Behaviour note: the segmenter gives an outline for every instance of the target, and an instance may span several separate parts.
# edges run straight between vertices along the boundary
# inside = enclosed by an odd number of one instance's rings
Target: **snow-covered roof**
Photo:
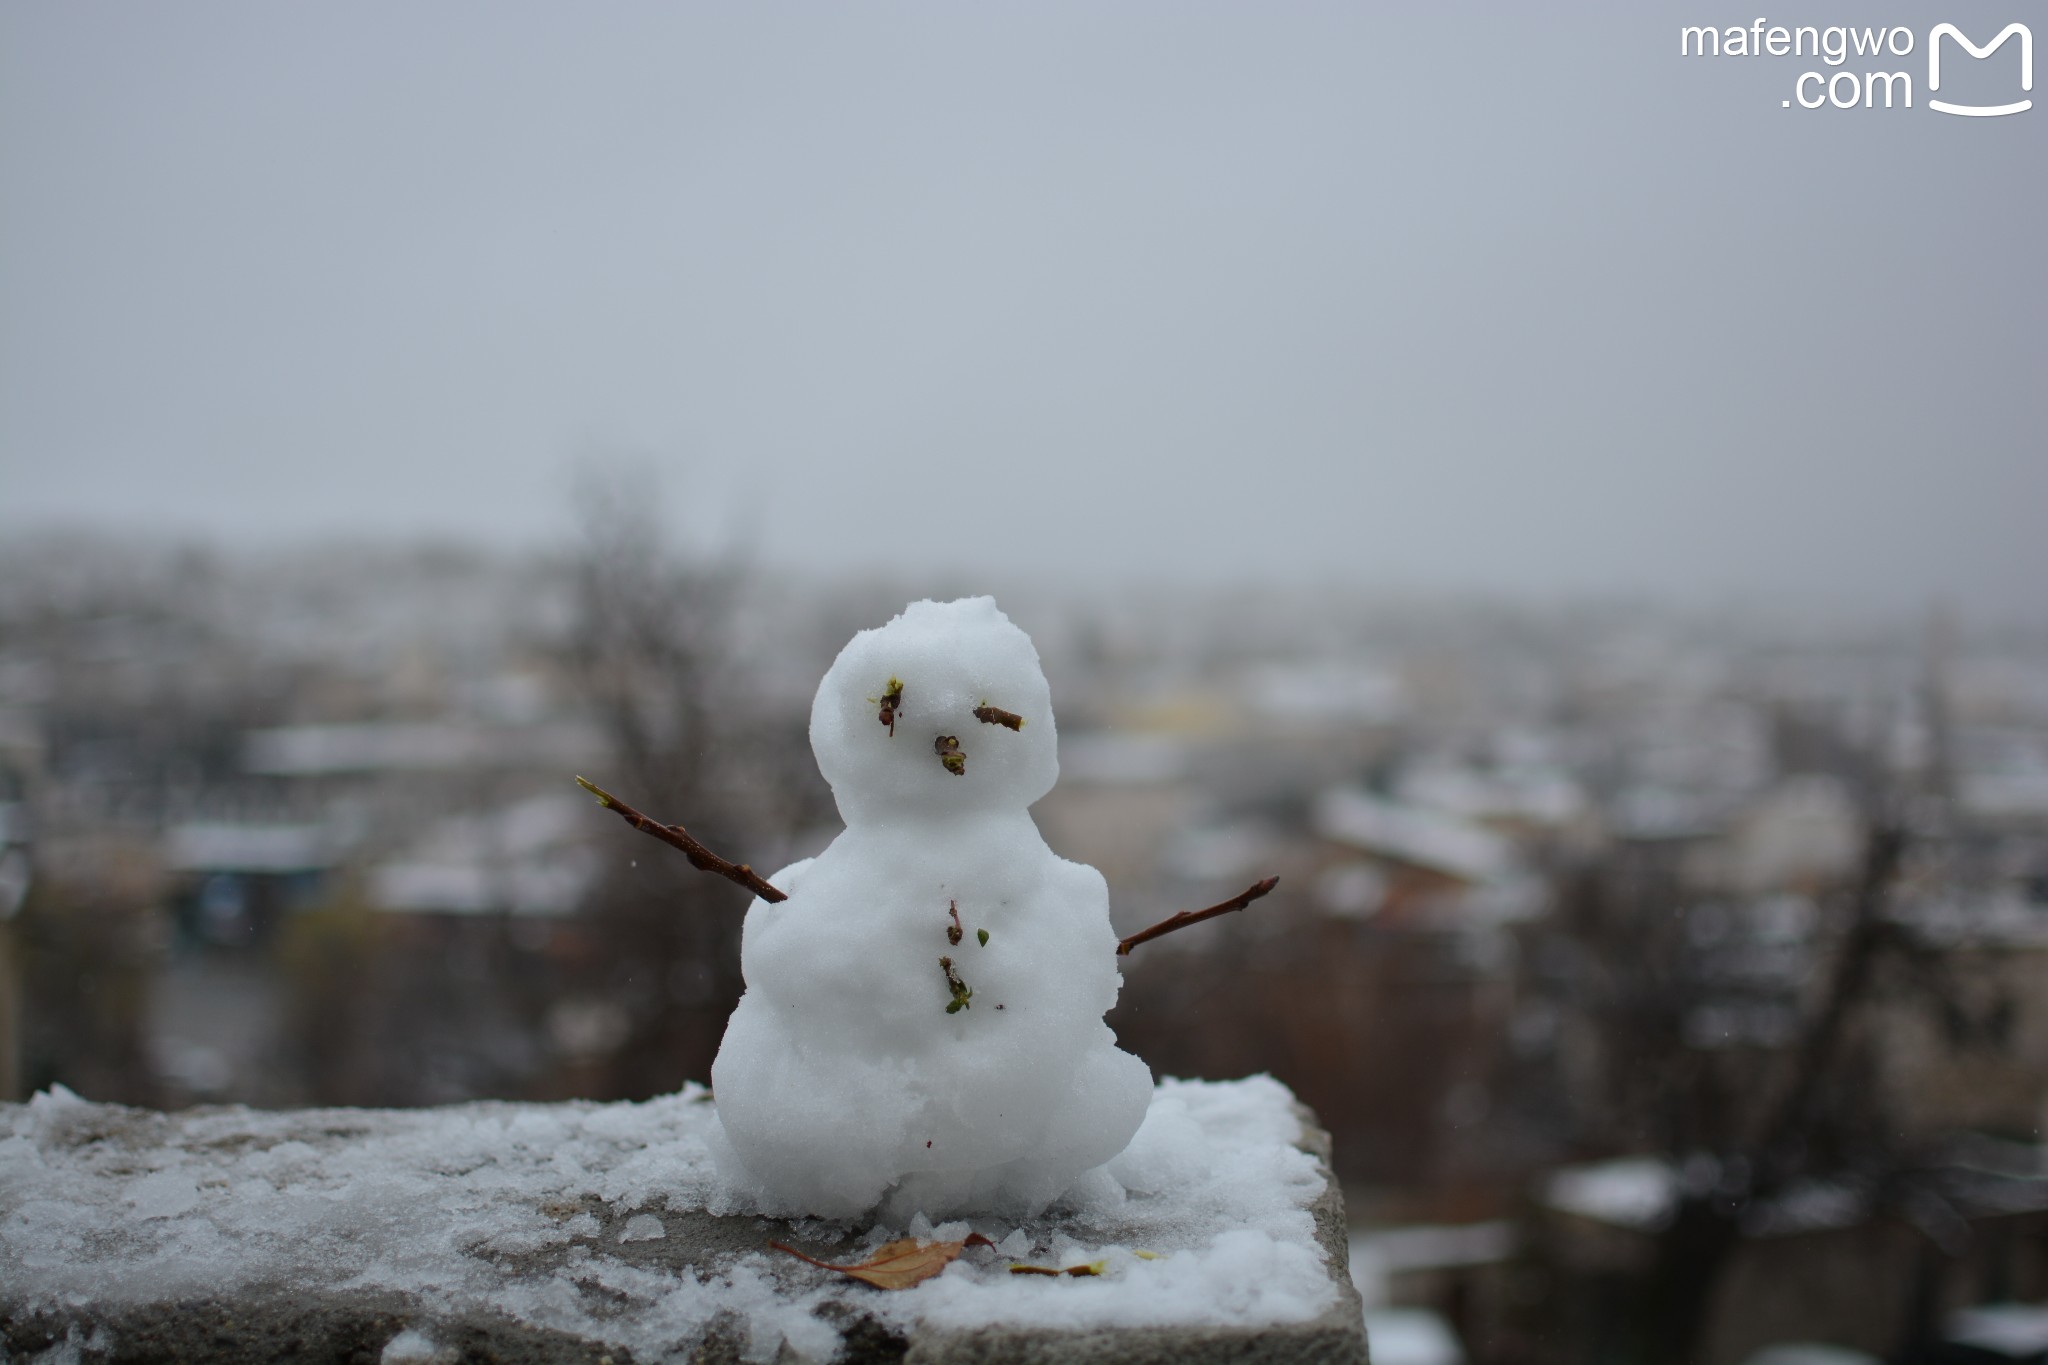
[[[263,825],[222,822],[195,822],[173,827],[165,837],[165,865],[177,871],[281,873],[322,869],[334,865],[338,850],[331,829],[321,824],[287,824]]]
[[[1552,1171],[1540,1186],[1540,1201],[1551,1208],[1619,1227],[1647,1231],[1661,1227],[1677,1205],[1681,1180],[1680,1172],[1670,1161],[1658,1156],[1631,1156],[1566,1167]],[[1754,1201],[1743,1217],[1743,1232],[1753,1236],[1779,1236],[1854,1225],[1868,1216],[1868,1202],[1858,1190],[1835,1181],[1813,1180],[1799,1182],[1769,1201]]]
[[[1994,1356],[2015,1360],[2035,1360],[2048,1350],[2048,1305],[2003,1303],[1964,1309],[1953,1314],[1947,1323],[1946,1340],[1953,1344],[1970,1346]]]
[[[2028,897],[2020,888],[2007,886],[1975,895],[1956,894],[1909,903],[1898,909],[1894,918],[1911,925],[1919,935],[1937,946],[1995,946],[2008,949],[2048,949],[2048,904]]]
[[[404,852],[372,869],[369,881],[370,901],[380,909],[424,913],[470,914],[492,912],[555,915],[572,913],[597,875],[596,858],[582,838],[593,827],[588,802],[574,795],[536,796],[497,810],[447,819],[435,825]]]
[[[1173,782],[1187,775],[1191,750],[1186,736],[1146,732],[1087,731],[1059,737],[1061,781],[1108,786],[1156,785]]]
[[[1405,700],[1399,679],[1385,669],[1367,662],[1281,662],[1251,669],[1243,682],[1247,702],[1258,712],[1280,720],[1324,723],[1387,724],[1400,718]]]
[[[1373,1365],[1464,1365],[1466,1357],[1454,1331],[1440,1315],[1427,1309],[1411,1308],[1368,1309],[1365,1318]]]
[[[372,870],[369,882],[371,902],[381,910],[417,913],[474,914],[498,912],[535,915],[565,915],[574,912],[592,880],[588,865],[563,863],[492,866],[480,863],[397,862],[383,864]]]
[[[414,723],[380,722],[299,725],[251,731],[244,739],[244,768],[251,773],[305,777],[354,773],[441,771],[547,763],[570,763],[602,751],[603,739],[593,728],[569,722],[500,727],[486,727],[446,721]]]
[[[1368,1308],[1389,1302],[1389,1277],[1405,1272],[1491,1264],[1505,1259],[1515,1248],[1514,1224],[1503,1219],[1476,1223],[1408,1225],[1353,1232],[1349,1240],[1352,1278]]]
[[[1516,869],[1513,847],[1507,839],[1475,824],[1444,813],[1408,805],[1353,788],[1343,787],[1328,789],[1315,799],[1310,821],[1319,836],[1382,856],[1477,884],[1505,879]]]
[[[468,766],[478,753],[475,733],[467,728],[441,722],[405,724],[364,723],[290,726],[249,732],[244,743],[244,768],[251,773],[297,776],[384,770],[429,770]]]
[[[1168,840],[1161,852],[1161,864],[1175,876],[1196,882],[1227,882],[1248,875],[1265,866],[1271,859],[1276,841],[1274,831],[1259,821],[1243,820],[1180,830]]]
[[[1862,1351],[1822,1343],[1794,1342],[1770,1345],[1749,1356],[1742,1365],[1883,1365],[1878,1358]]]
[[[1958,799],[1971,814],[1988,819],[2022,819],[2048,816],[2048,772],[2015,772],[1965,775],[1958,780]]]
[[[1669,1162],[1657,1157],[1627,1157],[1559,1169],[1551,1174],[1542,1186],[1542,1202],[1561,1211],[1628,1228],[1653,1229],[1669,1216],[1678,1196],[1678,1175]]]
[[[1630,786],[1616,795],[1607,810],[1610,824],[1617,837],[1636,840],[1697,839],[1717,834],[1729,816],[1729,802],[1713,796],[1667,784],[1650,782]]]
[[[1518,820],[1545,827],[1562,826],[1581,817],[1589,807],[1585,793],[1569,775],[1555,768],[1524,766],[1482,769],[1458,764],[1432,761],[1409,766],[1394,783],[1394,792],[1403,802],[1474,820]]]

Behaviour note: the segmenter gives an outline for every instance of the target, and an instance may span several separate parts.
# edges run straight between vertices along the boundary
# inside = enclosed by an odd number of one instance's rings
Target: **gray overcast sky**
[[[1982,41],[2017,17],[2048,39],[2040,5],[1808,4],[1770,22],[1910,25],[1915,109],[1782,108],[1812,58],[1680,58],[1681,24],[1749,24],[1752,10],[1643,3],[1597,8],[1168,3],[965,5],[0,3],[0,532],[82,520],[274,541],[334,531],[446,532],[520,543],[562,537],[568,464],[593,450],[657,457],[669,516],[684,527],[738,519],[767,559],[803,568],[1046,570],[1072,578],[1339,578],[1366,583],[1788,595],[1912,608],[1934,593],[2041,621],[2048,574],[2047,107],[2000,119],[1951,118],[1923,107],[1927,29],[1950,18]],[[1982,63],[1946,53],[1943,95],[2014,99],[2013,43]]]

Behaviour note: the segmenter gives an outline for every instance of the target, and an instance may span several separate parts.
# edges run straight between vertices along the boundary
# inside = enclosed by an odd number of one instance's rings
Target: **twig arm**
[[[1280,880],[1277,875],[1259,881],[1237,896],[1218,904],[1198,911],[1181,912],[1121,940],[1116,951],[1119,956],[1128,955],[1135,946],[1205,920],[1243,909],[1272,891]]]
[[[617,813],[627,824],[680,850],[693,867],[724,877],[748,889],[761,899],[770,903],[786,900],[787,896],[744,864],[735,864],[716,855],[679,825],[666,825],[644,815],[579,775],[577,784],[596,797],[602,806]]]

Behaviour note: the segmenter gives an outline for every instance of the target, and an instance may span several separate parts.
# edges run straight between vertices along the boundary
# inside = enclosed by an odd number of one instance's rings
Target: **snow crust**
[[[1119,1049],[1103,1018],[1121,988],[1105,881],[1094,869],[1060,859],[1045,844],[1027,810],[1057,779],[1056,737],[1048,687],[1031,641],[987,597],[913,604],[885,626],[857,634],[826,673],[813,703],[811,743],[848,827],[825,851],[770,878],[788,900],[749,908],[741,958],[748,989],[731,1018],[712,1075],[729,1144],[717,1153],[765,1209],[841,1218],[882,1206],[890,1217],[1036,1213],[1125,1148],[1145,1117],[1152,1079],[1143,1062]],[[984,706],[1021,718],[1017,728],[976,717]]]
[[[717,1110],[701,1087],[640,1104],[476,1105],[417,1111],[208,1109],[171,1117],[87,1102],[60,1088],[0,1111],[0,1305],[10,1308],[161,1303],[199,1294],[402,1291],[422,1314],[387,1345],[389,1360],[430,1357],[439,1323],[484,1310],[657,1359],[700,1339],[717,1323],[746,1339],[749,1359],[830,1359],[840,1338],[820,1309],[842,1300],[905,1330],[1014,1324],[1056,1329],[1181,1324],[1258,1327],[1310,1320],[1334,1305],[1337,1293],[1307,1209],[1324,1187],[1319,1163],[1293,1145],[1301,1135],[1287,1090],[1267,1077],[1224,1083],[1162,1082],[1129,1148],[1080,1184],[1047,1217],[1023,1224],[985,1218],[933,1226],[924,1216],[862,1229],[863,1246],[908,1234],[956,1238],[977,1230],[1001,1245],[973,1250],[935,1279],[908,1291],[881,1294],[767,1249],[793,1230],[761,1219],[757,1192],[730,1179],[712,1153],[720,1140]],[[659,1258],[707,1214],[727,1215],[723,1236],[743,1248],[681,1265]],[[1099,1278],[1012,1276],[1012,1261],[1061,1266],[1103,1261]],[[811,1221],[793,1231],[826,1243],[850,1229]]]

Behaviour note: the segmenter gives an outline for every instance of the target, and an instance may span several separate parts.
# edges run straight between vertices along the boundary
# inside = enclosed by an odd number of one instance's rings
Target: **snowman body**
[[[887,1200],[897,1212],[1033,1214],[1128,1145],[1152,1094],[1145,1064],[1119,1049],[1103,1018],[1120,988],[1105,882],[1095,869],[1060,859],[1045,844],[1027,810],[1057,778],[1056,738],[1047,686],[1031,643],[987,598],[913,605],[886,626],[856,635],[825,676],[812,709],[811,742],[847,826],[825,851],[770,878],[789,899],[749,907],[741,954],[747,989],[728,1026],[711,1078],[731,1151],[772,1210],[849,1218]]]

